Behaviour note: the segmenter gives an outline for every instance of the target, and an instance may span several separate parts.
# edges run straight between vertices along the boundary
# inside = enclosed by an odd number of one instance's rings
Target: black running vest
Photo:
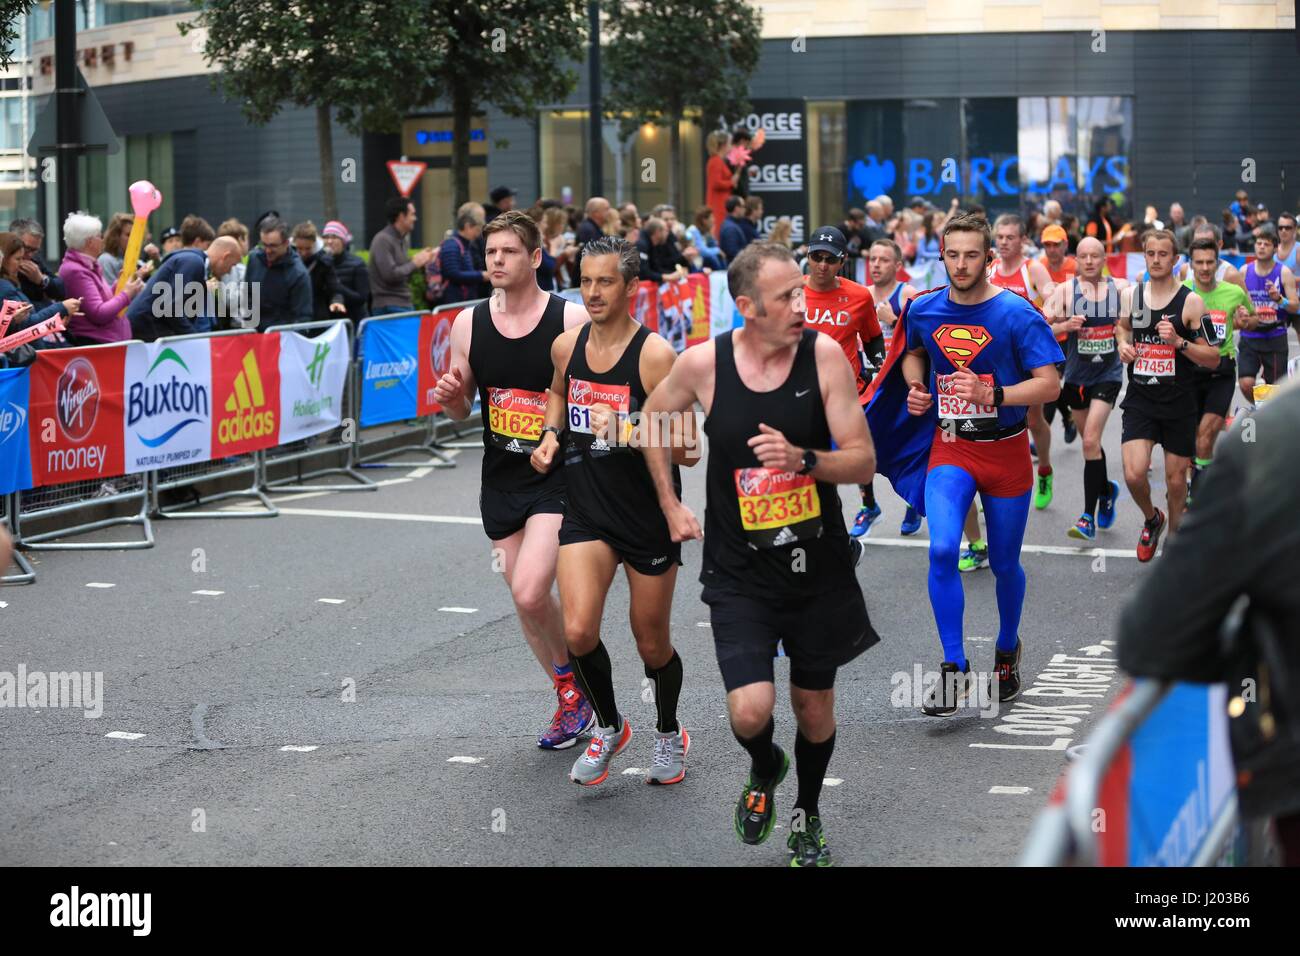
[[[1189,340],[1203,340],[1203,333],[1190,333],[1182,323],[1182,310],[1190,290],[1180,285],[1171,300],[1161,308],[1148,308],[1143,301],[1145,283],[1138,283],[1133,297],[1131,321],[1134,345],[1137,351],[1137,359],[1129,366],[1129,382],[1124,407],[1129,407],[1131,403],[1159,418],[1176,418],[1197,414],[1194,374],[1195,364],[1180,351],[1177,343],[1171,345],[1164,342],[1158,332],[1159,323],[1164,320],[1171,321],[1178,335]]]
[[[753,392],[743,384],[736,367],[732,331],[715,338],[716,378],[712,405],[703,428],[709,439],[706,485],[707,493],[702,584],[762,598],[799,599],[856,585],[849,543],[836,486],[804,474],[761,467],[747,441],[759,433],[760,422],[780,431],[792,445],[824,452],[832,446],[815,361],[816,330],[804,330],[790,374],[782,385],[768,392]]]
[[[501,335],[493,321],[487,300],[473,308],[469,364],[479,390],[483,430],[482,486],[507,493],[542,489],[545,484],[563,482],[560,468],[544,476],[531,467],[530,455],[537,446],[544,423],[548,393],[554,373],[550,346],[564,330],[565,300],[552,294],[538,324],[529,334],[517,339]]]
[[[579,331],[565,374],[566,404],[566,429],[563,443],[568,515],[627,551],[655,550],[672,539],[643,455],[626,442],[631,423],[640,417],[646,398],[639,367],[643,345],[652,332],[640,325],[615,365],[606,372],[593,372],[586,359],[586,348],[591,327],[590,322]],[[603,403],[618,412],[619,423],[612,442],[593,434],[590,418],[591,406]],[[674,485],[680,497],[680,472],[673,466]]]

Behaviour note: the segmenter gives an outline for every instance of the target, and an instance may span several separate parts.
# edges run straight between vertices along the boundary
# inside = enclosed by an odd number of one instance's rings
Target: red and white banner
[[[29,428],[33,484],[50,485],[82,480],[103,479],[123,474],[123,378],[126,351],[124,347],[41,350],[30,369]]]

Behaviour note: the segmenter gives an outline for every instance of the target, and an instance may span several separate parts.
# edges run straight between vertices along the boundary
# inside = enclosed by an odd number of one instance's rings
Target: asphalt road
[[[777,837],[760,848],[739,845],[729,821],[748,763],[731,736],[699,585],[700,545],[687,545],[672,612],[673,635],[686,667],[680,714],[693,739],[686,781],[670,788],[647,788],[634,770],[650,763],[653,705],[641,699],[643,677],[627,625],[627,583],[616,578],[604,618],[618,692],[637,734],[603,786],[584,790],[566,780],[577,751],[541,752],[534,743],[554,709],[554,695],[523,640],[477,519],[479,451],[467,450],[452,470],[396,469],[372,473],[391,482],[376,492],[282,495],[279,518],[156,522],[157,547],[143,551],[36,553],[38,584],[0,590],[0,670],[103,672],[103,714],[96,720],[70,709],[0,708],[0,864],[479,864],[782,865],[794,773],[779,792]],[[1061,717],[1035,718],[1024,705],[1057,706],[1061,699],[1032,695],[994,718],[969,711],[947,721],[923,717],[910,697],[913,670],[937,668],[941,653],[926,593],[925,534],[903,540],[896,532],[904,507],[880,479],[876,483],[885,512],[858,572],[881,643],[839,673],[839,732],[821,808],[831,846],[841,864],[1012,864],[1064,764],[1121,685],[1118,675]],[[1118,610],[1147,571],[1132,556],[1141,518],[1125,494],[1115,527],[1086,550],[1064,534],[1083,506],[1081,445],[1065,445],[1055,430],[1056,498],[1046,511],[1031,514],[1023,561],[1028,577],[1022,670],[1028,689],[1058,654],[1106,664]],[[968,650],[976,667],[991,669],[997,623],[993,578],[987,570],[966,576]],[[778,661],[778,742],[793,743],[784,659]],[[703,514],[703,468],[685,473],[687,502]],[[1108,455],[1118,478],[1119,415],[1105,436]],[[853,514],[856,494],[845,488],[845,515]],[[1157,496],[1163,493],[1159,460],[1152,477]]]

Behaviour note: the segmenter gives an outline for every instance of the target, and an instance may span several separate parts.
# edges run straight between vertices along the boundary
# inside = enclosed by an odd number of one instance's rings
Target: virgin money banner
[[[124,423],[123,380],[127,346],[40,350],[30,370],[30,395],[28,428],[33,479],[36,485],[50,485],[83,480],[104,479],[124,473],[123,432]]]
[[[451,330],[456,312],[451,310],[438,313],[427,313],[420,316],[417,356],[418,360],[417,381],[417,413],[422,416],[441,412],[441,407],[434,399],[434,389],[438,380],[450,369],[451,353]]]
[[[222,458],[271,447],[278,443],[281,417],[279,356],[282,334],[251,334],[210,339],[212,384],[211,457]]]
[[[32,487],[28,424],[29,374],[26,368],[0,370],[0,495]]]
[[[307,338],[296,332],[267,333],[279,337],[280,410],[279,443],[285,444],[333,429],[341,423],[343,395],[349,362],[348,340],[344,322],[338,322],[314,338]]]
[[[125,418],[123,434],[126,474],[206,461],[211,457],[212,397],[210,339],[171,342],[135,343],[126,346],[125,379]]]

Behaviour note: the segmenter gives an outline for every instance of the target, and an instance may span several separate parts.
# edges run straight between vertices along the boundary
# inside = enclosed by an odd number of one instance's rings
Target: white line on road
[[[1019,786],[992,786],[988,792],[990,794],[1021,795],[1026,794],[1031,792],[1032,788]]]
[[[97,582],[88,582],[85,587],[100,589],[107,589],[114,588],[115,584],[111,583]]]
[[[477,613],[478,609],[476,608],[460,607],[451,607],[449,606],[437,608],[441,612],[457,613],[468,614]]]
[[[279,513],[289,515],[342,518],[356,518],[395,521],[460,524],[481,526],[481,518],[454,516],[411,514],[318,509],[281,508]]]
[[[0,601],[0,609],[3,609],[8,607],[8,606],[7,602]]]
[[[318,603],[325,603],[335,605],[337,605],[345,603],[345,599],[322,598],[318,599]]]
[[[646,773],[645,768],[629,767],[622,771],[622,775],[637,775]]]
[[[207,596],[219,596],[224,594],[226,592],[219,590],[196,590],[191,593],[196,595]]]
[[[828,777],[823,780],[824,785],[833,787],[841,785],[844,781],[840,778],[832,778]]]
[[[304,753],[311,752],[318,749],[318,745],[286,745],[279,748],[283,752],[297,752]]]
[[[711,628],[711,622],[697,622],[696,626],[699,628]]]
[[[104,736],[111,739],[134,740],[143,738],[146,734],[120,731],[111,731]]]
[[[483,758],[468,756],[457,755],[448,758],[447,762],[470,764],[477,764],[482,762]]]
[[[1021,553],[1034,553],[1089,557],[1094,558],[1100,556],[1123,558],[1136,558],[1135,550],[1023,544],[1021,549]],[[929,549],[929,541],[925,539],[920,540],[896,538],[859,538],[864,544],[892,547],[917,548]]]
[[[430,474],[434,469],[430,466],[414,468],[407,476],[411,479],[416,479],[423,478]]]

